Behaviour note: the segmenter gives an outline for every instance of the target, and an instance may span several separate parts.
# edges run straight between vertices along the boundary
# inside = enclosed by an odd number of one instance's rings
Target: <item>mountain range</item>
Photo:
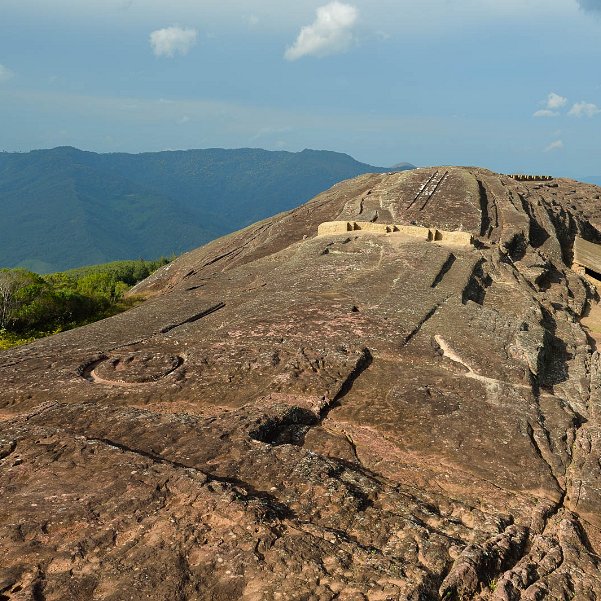
[[[69,147],[23,153],[0,153],[0,267],[24,267],[43,273],[127,258],[149,258],[180,253],[259,220],[301,204],[322,190],[342,180],[369,172],[381,173],[388,170],[359,162],[345,154],[327,151],[306,150],[296,153],[255,149],[211,149],[130,154],[122,153],[98,154]],[[413,165],[401,164],[395,170],[410,169]]]

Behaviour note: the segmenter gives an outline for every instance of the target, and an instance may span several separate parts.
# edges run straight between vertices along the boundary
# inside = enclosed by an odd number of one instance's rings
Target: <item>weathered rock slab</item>
[[[183,256],[135,288],[150,299],[125,314],[0,354],[0,600],[127,599],[271,600],[597,599],[601,594],[601,425],[596,283],[573,270],[575,238],[601,243],[599,189],[567,180],[520,181],[483,170],[448,167],[364,176],[339,184],[296,210],[269,219]],[[391,223],[401,231],[460,232],[474,243],[446,245],[434,235],[420,238],[381,230]],[[329,222],[374,224],[362,230],[317,227]]]

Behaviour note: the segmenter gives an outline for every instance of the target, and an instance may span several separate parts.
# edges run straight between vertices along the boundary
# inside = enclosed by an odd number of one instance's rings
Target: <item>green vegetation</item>
[[[0,265],[13,268],[20,267],[39,273],[46,273],[137,256],[152,258],[171,253],[179,254],[257,221],[301,204],[339,181],[364,173],[384,170],[358,162],[344,154],[323,151],[275,152],[253,149],[226,150],[216,149],[130,154],[119,153],[99,154],[64,147],[23,153],[0,153]]]
[[[154,261],[122,261],[87,267],[42,276],[33,272],[22,269],[0,269],[0,349],[4,349],[113,315],[133,306],[137,301],[134,297],[124,298],[124,294],[135,284],[169,261],[165,258]]]

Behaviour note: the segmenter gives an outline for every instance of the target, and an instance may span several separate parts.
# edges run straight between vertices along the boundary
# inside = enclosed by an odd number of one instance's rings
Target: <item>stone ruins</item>
[[[595,284],[601,284],[601,245],[590,242],[576,236],[574,243],[574,255],[572,269],[577,273],[585,277]]]
[[[552,176],[544,175],[537,175],[515,174],[510,174],[509,177],[517,181],[551,181],[554,179]]]
[[[370,222],[344,221],[333,221],[321,223],[318,227],[318,236],[342,234],[350,231],[380,234],[390,234],[404,236],[423,241],[431,241],[446,245],[465,246],[473,245],[473,236],[471,233],[462,231],[444,231],[437,229],[417,226],[396,224],[386,224]]]

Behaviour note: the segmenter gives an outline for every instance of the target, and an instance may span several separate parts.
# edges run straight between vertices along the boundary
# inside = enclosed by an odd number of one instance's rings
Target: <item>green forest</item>
[[[153,261],[135,260],[114,262],[44,275],[23,269],[0,269],[0,350],[5,349],[98,320],[126,310],[141,300],[134,297],[125,298],[125,293],[134,285],[165,264],[169,263],[169,259],[163,258]]]
[[[213,149],[132,154],[120,153],[97,154],[68,147],[22,153],[0,153],[0,266],[21,267],[43,274],[130,257],[156,257],[184,252],[277,213],[294,208],[338,182],[364,173],[387,171],[358,162],[348,155],[332,152],[307,150],[296,153],[255,149]]]

